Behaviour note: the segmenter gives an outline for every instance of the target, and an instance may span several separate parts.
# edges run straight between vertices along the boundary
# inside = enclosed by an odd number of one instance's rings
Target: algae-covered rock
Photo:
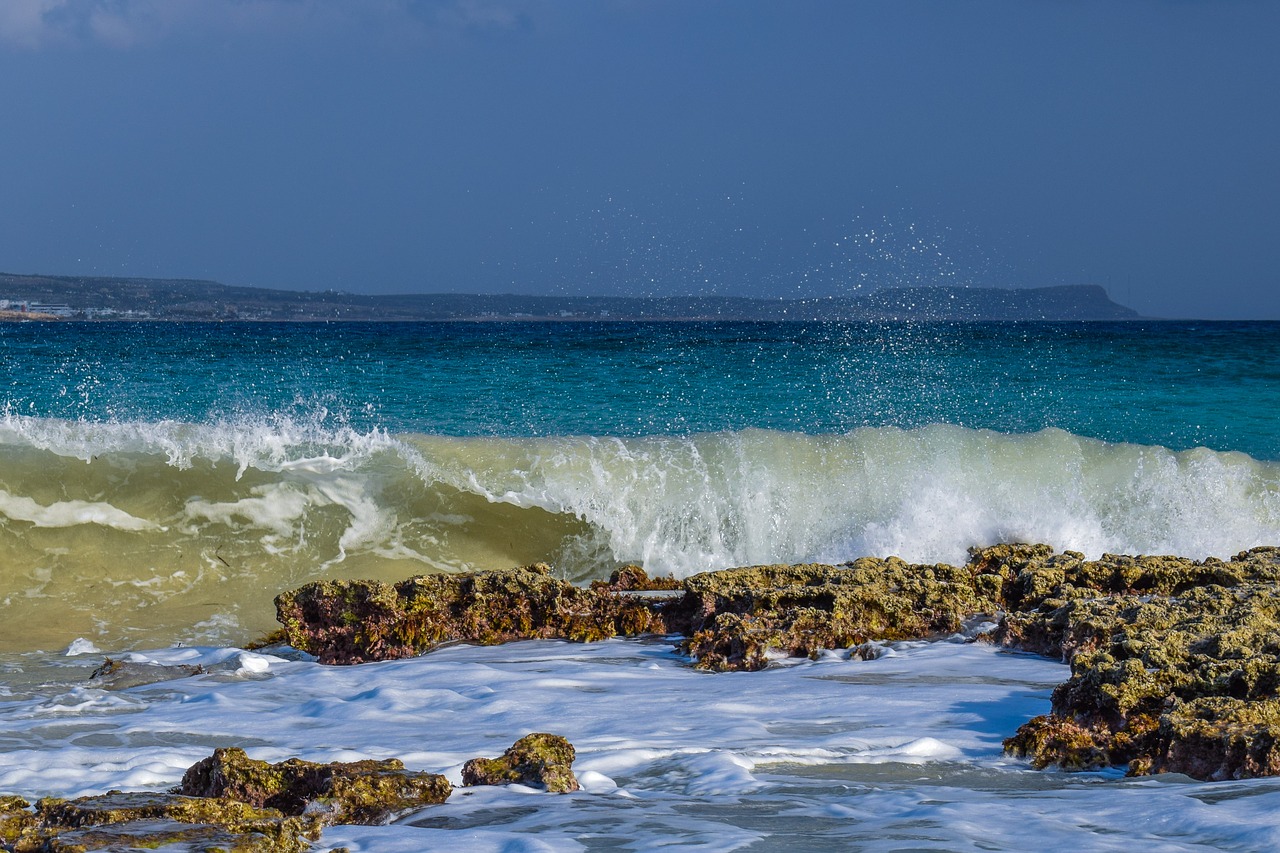
[[[703,669],[761,669],[775,656],[814,656],[823,649],[845,648],[870,641],[920,638],[954,633],[974,614],[995,612],[997,602],[987,594],[995,585],[980,582],[990,574],[944,565],[910,565],[896,558],[879,559],[864,558],[845,565],[775,565],[723,570],[696,575],[685,581],[686,597],[665,612],[667,624],[687,634],[683,647]]]
[[[638,565],[630,564],[613,571],[608,581],[592,581],[591,588],[595,590],[641,592],[683,590],[684,582],[671,576],[652,578]]]
[[[417,576],[394,585],[373,581],[344,580],[317,582],[276,597],[277,613],[291,646],[315,655],[324,663],[351,663],[402,658],[420,654],[442,643],[458,641],[487,645],[534,638],[586,641],[664,631],[664,627],[652,602],[603,590],[583,589],[551,576],[548,566],[541,564],[511,570]]]
[[[1161,718],[1156,737],[1157,747],[1154,751],[1158,757],[1147,770],[1151,772],[1180,772],[1195,778],[1215,780],[1280,775],[1280,699],[1270,698],[1254,701],[1215,696],[1201,698],[1178,705]]]
[[[1054,691],[1051,714],[1027,722],[1005,745],[1040,767],[1055,765],[1076,769],[1127,764],[1130,773],[1183,772],[1204,779],[1279,773],[1272,708],[1280,692],[1280,548],[1256,548],[1226,560],[1107,554],[1093,561],[1076,552],[1055,553],[1048,545],[1015,543],[972,549],[965,566],[907,564],[898,558],[864,558],[842,565],[773,565],[698,573],[682,582],[649,579],[641,568],[628,565],[586,591],[551,577],[545,566],[469,574],[421,576],[393,585],[360,580],[317,583],[277,598],[277,610],[291,644],[328,662],[349,663],[414,655],[451,640],[487,644],[526,638],[598,639],[669,631],[683,635],[681,647],[701,670],[757,670],[779,657],[816,656],[824,649],[865,648],[872,641],[928,638],[954,633],[978,619],[999,619],[995,640],[1007,646],[1057,657],[1071,665],[1071,677]]]
[[[287,815],[323,814],[325,822],[336,824],[380,824],[401,812],[445,802],[451,791],[450,783],[441,775],[406,770],[399,760],[317,763],[294,759],[274,764],[251,759],[240,748],[223,748],[189,768],[182,779],[181,794],[194,797],[230,798],[261,808],[273,808]]]
[[[410,657],[448,642],[460,641],[488,645],[519,639],[550,638],[585,641],[672,631],[686,634],[685,650],[705,669],[761,669],[772,656],[804,656],[874,640],[916,638],[957,631],[974,614],[995,612],[1000,575],[972,567],[916,566],[891,557],[885,560],[863,559],[847,565],[762,566],[702,573],[685,580],[652,579],[637,565],[615,571],[609,582],[582,589],[552,577],[545,564],[502,571],[418,576],[394,585],[375,581],[328,581],[314,583],[276,597],[277,614],[291,645],[330,663],[354,663]]]
[[[128,793],[113,791],[104,795],[68,800],[48,798],[39,801],[31,818],[16,836],[4,839],[14,851],[128,850],[175,846],[188,851],[277,851],[281,853],[299,853],[309,848],[309,841],[319,837],[320,823],[313,818],[287,817],[274,809],[261,809],[227,798],[192,798],[169,793],[148,792]]]
[[[571,767],[576,755],[574,748],[564,737],[543,733],[533,733],[519,739],[497,759],[475,758],[465,764],[462,771],[464,785],[502,785],[516,783],[541,787],[552,793],[565,793],[579,790],[579,785]]]
[[[310,843],[300,839],[295,841],[254,832],[238,833],[215,826],[201,825],[180,825],[167,822],[139,821],[115,825],[74,829],[46,829],[32,834],[13,850],[17,853],[134,853],[140,850],[161,850],[185,853],[302,853],[310,848]]]
[[[1277,694],[1280,690],[1280,600],[1276,596],[1280,565],[1280,551],[1268,548],[1241,553],[1230,561],[1107,555],[1095,562],[1074,558],[1062,567],[1058,584],[1023,600],[1035,608],[1008,613],[999,631],[1002,643],[1058,656],[1071,665],[1071,677],[1054,691],[1052,714],[1028,722],[1005,744],[1010,753],[1029,757],[1035,766],[1059,765],[1070,769],[1125,764],[1132,775],[1177,771],[1202,779],[1239,778],[1280,773],[1280,757],[1275,754]],[[1020,570],[1024,588],[1045,586],[1034,577],[1051,570],[1044,560]]]
[[[25,853],[56,851],[164,849],[234,853],[303,853],[319,837],[323,827],[335,824],[382,824],[402,812],[445,802],[451,791],[450,783],[441,775],[406,771],[398,760],[321,764],[293,759],[275,764],[252,760],[239,748],[226,748],[187,769],[181,788],[172,792],[118,792],[72,800],[40,799],[33,812],[24,799],[13,797],[0,798],[0,825],[4,849]]]
[[[0,844],[12,844],[25,832],[34,827],[37,821],[28,801],[18,796],[0,796]]]

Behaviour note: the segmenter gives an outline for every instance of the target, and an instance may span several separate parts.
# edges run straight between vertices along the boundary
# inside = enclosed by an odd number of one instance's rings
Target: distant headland
[[[935,287],[885,288],[847,297],[774,299],[722,296],[663,297],[442,294],[365,295],[334,291],[310,292],[234,286],[203,280],[0,274],[0,320],[276,321],[281,322],[353,321],[659,321],[879,321],[883,320],[972,321],[994,320],[1105,321],[1140,319],[1136,311],[1114,302],[1100,285],[1076,285],[1012,289],[979,287]]]

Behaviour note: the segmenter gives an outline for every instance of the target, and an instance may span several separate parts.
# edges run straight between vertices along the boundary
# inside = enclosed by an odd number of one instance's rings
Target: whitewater
[[[1029,540],[1086,553],[1174,553],[1202,559],[1280,542],[1280,327],[1273,324],[462,324],[293,326],[289,325],[64,324],[0,326],[4,360],[0,422],[0,794],[76,796],[114,789],[163,790],[216,746],[242,746],[259,759],[402,758],[410,768],[457,775],[466,758],[496,754],[528,731],[554,731],[574,741],[584,792],[558,797],[521,789],[459,790],[450,802],[383,827],[329,829],[320,846],[363,850],[770,849],[973,850],[1075,845],[1084,849],[1274,849],[1279,787],[1269,779],[1225,784],[1036,771],[1001,754],[1000,740],[1047,706],[1065,665],[965,642],[887,644],[877,660],[851,660],[846,650],[753,674],[696,674],[665,640],[446,649],[416,660],[333,669],[281,648],[248,653],[241,647],[273,628],[273,595],[324,576],[382,578],[548,562],[561,577],[584,583],[631,561],[675,576],[738,565],[896,555],[913,562],[963,563],[970,546]],[[206,675],[118,690],[86,680],[107,653],[143,664],[204,663]]]

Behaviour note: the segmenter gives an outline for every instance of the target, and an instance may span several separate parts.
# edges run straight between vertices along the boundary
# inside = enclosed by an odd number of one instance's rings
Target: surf
[[[1054,429],[1015,435],[937,424],[915,429],[880,427],[823,435],[755,429],[674,436],[457,437],[354,429],[277,417],[203,424],[172,421],[102,423],[10,416],[0,421],[0,598],[9,616],[0,628],[0,649],[61,648],[79,636],[118,647],[171,641],[240,642],[272,627],[274,594],[326,576],[400,579],[416,573],[501,568],[545,560],[564,578],[585,583],[631,561],[676,577],[728,566],[896,555],[913,562],[963,562],[968,547],[1003,541],[1040,541],[1095,557],[1105,552],[1227,557],[1247,548],[1280,541],[1280,465],[1233,452],[1108,443]]]

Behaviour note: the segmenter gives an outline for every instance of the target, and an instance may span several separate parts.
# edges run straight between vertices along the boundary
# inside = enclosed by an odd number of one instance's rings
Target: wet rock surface
[[[936,638],[988,620],[999,627],[984,637],[1013,648],[1061,658],[1071,666],[1071,677],[1054,691],[1051,713],[1027,722],[1006,743],[1007,750],[1042,766],[1084,769],[1121,765],[1133,774],[1180,772],[1204,780],[1280,774],[1280,548],[1255,548],[1228,560],[1106,554],[1097,561],[1042,545],[1007,544],[972,550],[965,566],[909,564],[896,558],[866,558],[842,565],[757,566],[702,573],[680,582],[652,579],[632,565],[585,590],[555,579],[543,565],[501,572],[417,577],[396,585],[354,581],[313,584],[277,598],[278,613],[290,644],[333,664],[412,656],[451,640],[487,644],[529,637],[583,641],[643,634],[679,634],[681,647],[701,670],[758,670],[780,657],[815,656],[825,649],[865,648],[870,641]]]
[[[119,690],[188,677],[206,673],[205,667],[198,665],[163,665],[126,661],[108,657],[90,676],[91,685],[102,689]]]
[[[646,598],[622,595],[612,590],[583,589],[553,577],[545,564],[507,570],[418,576],[393,585],[375,581],[328,581],[313,583],[276,597],[277,614],[291,646],[316,656],[323,663],[346,664],[411,657],[451,641],[490,645],[521,639],[562,639],[580,642],[666,631],[659,613]]]
[[[614,571],[608,581],[593,581],[590,585],[591,589],[616,592],[654,592],[680,590],[684,590],[684,582],[671,576],[651,578],[643,568],[632,563]]]
[[[995,611],[996,603],[987,594],[993,587],[966,569],[943,565],[910,565],[901,560],[864,558],[846,565],[781,565],[731,569],[694,575],[685,581],[685,596],[667,607],[665,622],[686,636],[681,648],[695,659],[699,668],[717,670],[759,670],[775,657],[811,657],[825,649],[843,649],[873,640],[895,640],[924,638],[954,633],[974,613]]]
[[[519,784],[543,788],[552,793],[566,793],[579,790],[579,784],[572,770],[575,753],[574,747],[564,738],[553,734],[535,733],[521,738],[498,759],[476,758],[465,763],[462,772],[463,781],[465,786]]]
[[[379,825],[416,810],[446,803],[453,788],[443,775],[407,770],[398,759],[316,763],[294,758],[274,764],[250,758],[241,748],[222,748],[188,768],[179,787],[167,792],[112,792],[71,800],[44,798],[34,805],[19,796],[0,796],[0,850],[22,853],[129,851],[158,848],[193,853],[297,853],[308,850],[326,826],[345,824]],[[576,750],[563,736],[536,732],[521,738],[497,759],[475,758],[463,767],[466,785],[526,784],[558,794],[580,790],[572,769]]]
[[[274,809],[284,814],[322,816],[327,824],[380,824],[405,811],[445,802],[451,791],[451,784],[441,775],[406,770],[399,760],[317,763],[294,759],[274,764],[252,759],[240,748],[223,748],[189,768],[178,791],[189,797],[228,798],[260,808]]]
[[[1034,765],[1086,769],[1123,764],[1131,775],[1179,771],[1195,778],[1216,780],[1280,774],[1280,598],[1280,548],[1259,548],[1239,554],[1229,561],[1107,555],[1094,562],[1073,554],[1033,558],[1018,568],[1012,582],[1019,610],[1008,613],[997,637],[1003,644],[1060,657],[1071,666],[1071,677],[1054,691],[1052,712],[1025,723],[1005,744],[1010,753],[1030,758]]]
[[[23,822],[16,833],[4,832],[4,849],[24,853],[43,851],[129,850],[161,848],[188,851],[278,851],[284,853],[306,850],[319,834],[321,823],[314,818],[289,817],[274,809],[263,809],[229,798],[194,798],[172,793],[147,792],[127,793],[113,791],[103,795],[70,800],[47,798],[37,802],[34,809],[5,814],[6,818],[20,816]]]
[[[15,796],[0,796],[0,844],[8,846],[13,844],[21,837],[37,825],[37,820],[30,810],[30,803],[21,797]]]

